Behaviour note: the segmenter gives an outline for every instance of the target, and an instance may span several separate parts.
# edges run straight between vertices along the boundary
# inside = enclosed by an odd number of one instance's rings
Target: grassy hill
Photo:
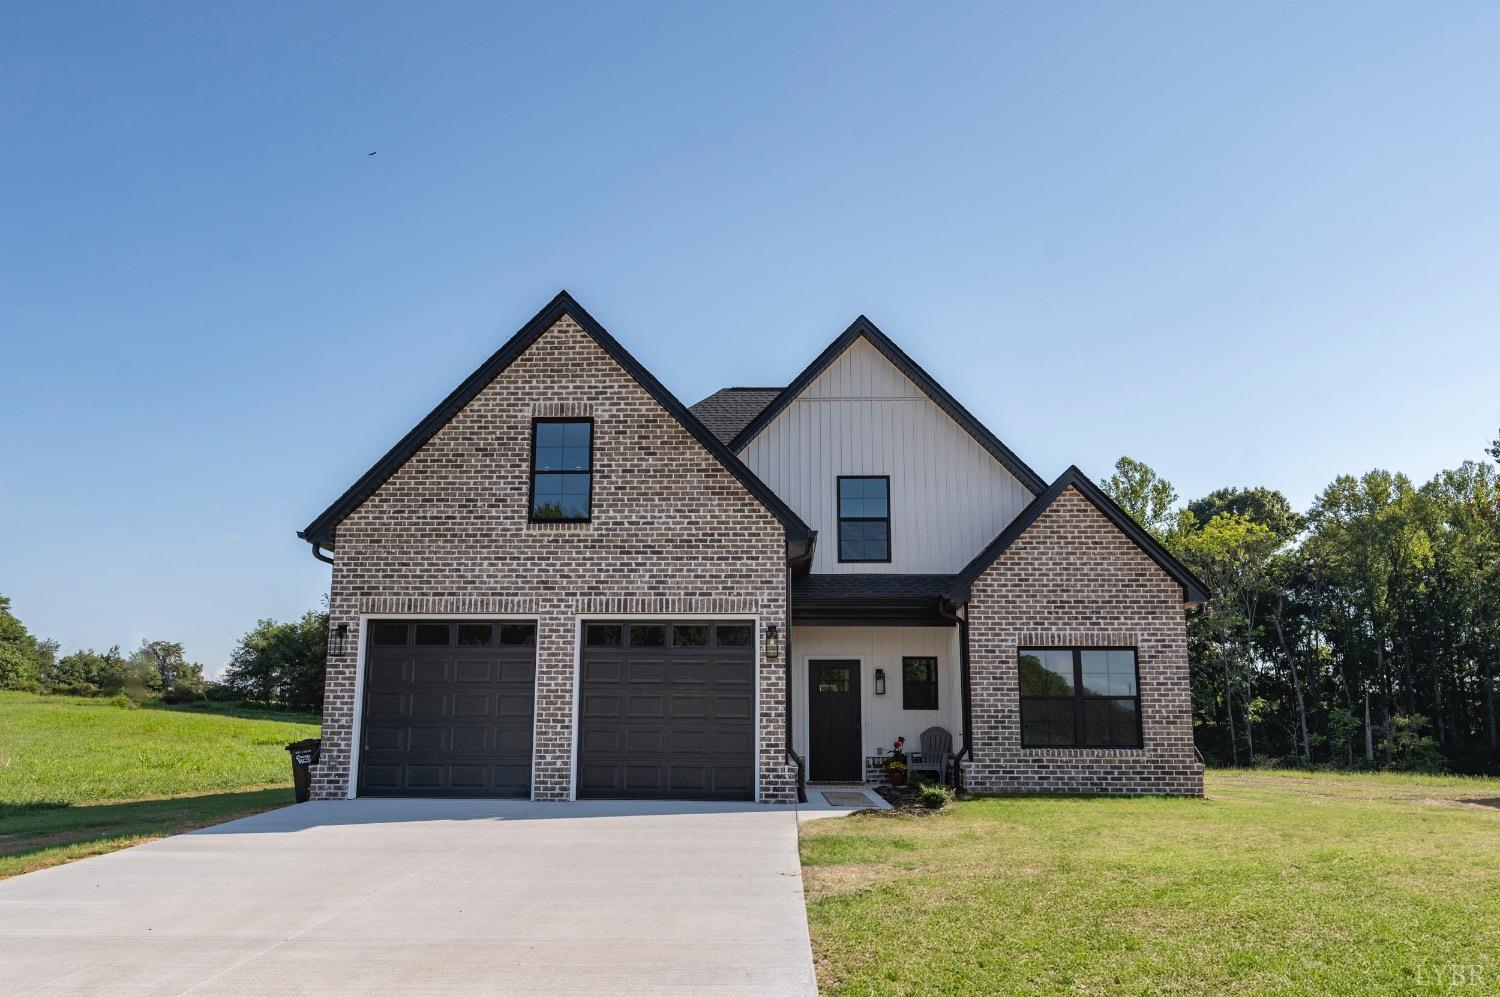
[[[290,803],[290,762],[284,744],[319,734],[317,717],[228,708],[148,705],[130,710],[106,700],[0,692],[0,877],[15,874]]]

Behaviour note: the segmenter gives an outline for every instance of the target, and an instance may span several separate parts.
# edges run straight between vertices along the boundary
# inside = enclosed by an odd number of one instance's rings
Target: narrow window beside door
[[[530,519],[534,521],[565,522],[586,522],[591,516],[592,451],[592,420],[538,419],[533,424],[533,434]]]
[[[935,657],[919,657],[910,656],[902,658],[903,709],[908,710],[938,710],[937,660]]]

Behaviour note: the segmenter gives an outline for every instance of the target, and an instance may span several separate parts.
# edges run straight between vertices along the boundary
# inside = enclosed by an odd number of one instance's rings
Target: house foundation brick
[[[971,756],[963,762],[965,787],[979,793],[1085,793],[1203,795],[1203,766],[1194,747],[1183,588],[1075,488],[1070,486],[974,581],[968,606],[972,702]],[[1143,737],[1141,749],[1027,748],[1021,747],[1018,648],[1027,646],[1136,648]]]
[[[337,526],[329,623],[351,628],[342,654],[328,656],[322,756],[312,778],[314,798],[333,799],[348,795],[354,734],[357,660],[364,618],[476,615],[537,621],[533,798],[558,801],[572,797],[578,623],[592,615],[663,614],[753,618],[760,633],[773,624],[788,633],[785,530],[776,517],[572,319],[565,316],[546,331]],[[529,523],[532,418],[584,414],[594,419],[593,517],[583,524]],[[765,803],[795,801],[795,772],[784,752],[785,675],[783,662],[766,660],[762,651],[758,672],[758,798]]]

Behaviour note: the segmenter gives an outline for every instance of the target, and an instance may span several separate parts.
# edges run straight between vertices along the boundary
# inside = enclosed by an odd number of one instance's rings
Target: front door
[[[809,661],[809,780],[824,782],[864,782],[864,776],[861,750],[860,663],[856,660],[834,660],[814,659]]]

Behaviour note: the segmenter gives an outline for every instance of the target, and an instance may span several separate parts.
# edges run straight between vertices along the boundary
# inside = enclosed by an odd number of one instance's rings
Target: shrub
[[[1427,717],[1417,714],[1393,717],[1387,735],[1380,744],[1381,750],[1388,752],[1391,758],[1390,769],[1398,771],[1434,774],[1441,774],[1448,770],[1447,760],[1440,751],[1435,739],[1427,733],[1430,723]]]
[[[224,682],[208,681],[203,685],[202,694],[210,702],[234,702],[238,697],[234,689]]]
[[[161,698],[164,703],[171,705],[179,705],[199,701],[204,698],[201,690],[190,684],[175,684],[164,691]]]
[[[52,694],[85,697],[96,697],[101,695],[101,689],[93,683],[85,681],[78,681],[54,684],[48,689]]]
[[[922,806],[932,810],[939,810],[953,800],[953,792],[949,787],[935,783],[924,781],[918,785],[918,799]]]
[[[134,699],[122,692],[116,694],[109,698],[108,703],[113,707],[131,710],[139,709],[139,703]]]

